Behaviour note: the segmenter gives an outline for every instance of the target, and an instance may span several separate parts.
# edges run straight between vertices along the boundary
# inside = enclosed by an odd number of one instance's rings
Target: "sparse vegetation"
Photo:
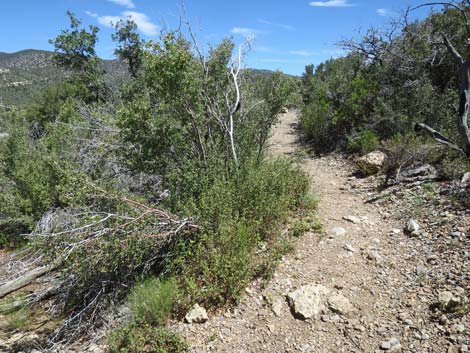
[[[156,328],[149,325],[137,325],[133,323],[132,324],[125,326],[110,333],[108,339],[110,353],[143,353],[147,352],[164,353],[183,353],[187,351],[188,347],[187,343],[180,337],[176,334],[169,331],[163,328]]]

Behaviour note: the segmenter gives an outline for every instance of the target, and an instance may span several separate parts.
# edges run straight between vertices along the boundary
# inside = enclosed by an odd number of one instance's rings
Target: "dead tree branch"
[[[455,150],[465,155],[465,152],[460,148],[452,141],[434,129],[427,125],[423,123],[416,123],[414,127],[415,132],[419,132],[417,133],[423,132],[428,134],[429,135],[438,143],[445,145],[451,149]]]

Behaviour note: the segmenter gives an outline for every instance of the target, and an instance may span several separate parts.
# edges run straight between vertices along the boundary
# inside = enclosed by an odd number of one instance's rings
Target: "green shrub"
[[[285,160],[274,160],[256,164],[248,164],[228,178],[222,175],[203,191],[198,198],[193,200],[187,213],[195,215],[197,225],[201,225],[203,230],[198,236],[191,239],[181,239],[171,251],[177,255],[168,264],[173,274],[183,282],[181,286],[188,295],[183,296],[185,301],[178,304],[183,309],[195,302],[211,305],[217,305],[236,301],[248,282],[258,276],[268,276],[275,265],[281,249],[285,249],[285,240],[279,233],[279,227],[287,218],[290,212],[301,206],[307,192],[309,183],[307,177],[301,172],[299,167]],[[258,251],[261,243],[267,244],[267,251]]]
[[[360,155],[366,154],[375,150],[380,146],[380,141],[378,137],[374,132],[369,130],[366,130],[358,136],[354,138],[349,140],[348,145],[348,149],[352,152],[362,154]]]
[[[402,169],[416,163],[429,163],[434,164],[439,162],[443,157],[445,153],[445,148],[432,142],[427,141],[426,136],[417,136],[413,134],[409,134],[405,135],[397,134],[390,139],[384,142],[384,146],[387,152],[387,157],[383,169],[386,174],[390,176],[394,175],[399,168]]]
[[[129,296],[129,302],[133,318],[136,322],[149,324],[152,325],[164,325],[172,310],[177,294],[177,286],[176,282],[173,278],[165,279],[150,278],[135,285]]]
[[[139,325],[135,323],[131,323],[108,334],[109,353],[182,353],[187,351],[189,347],[185,340],[175,333],[173,333],[165,329],[153,327],[149,325]]]
[[[298,237],[303,235],[308,232],[311,231],[319,233],[323,232],[324,228],[323,224],[317,219],[306,217],[307,218],[300,220],[296,220],[298,221],[294,222],[290,230],[292,234],[294,237]]]
[[[298,220],[293,224],[293,225],[291,228],[291,232],[294,237],[299,237],[303,235],[308,232],[311,228],[310,223],[306,221]]]

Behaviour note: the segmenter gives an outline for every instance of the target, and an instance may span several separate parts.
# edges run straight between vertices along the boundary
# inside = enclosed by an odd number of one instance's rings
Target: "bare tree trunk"
[[[458,127],[463,143],[463,148],[466,155],[470,157],[470,130],[468,126],[468,119],[470,112],[470,60],[467,60],[459,65],[460,73],[459,107]]]
[[[36,279],[48,273],[52,268],[45,266],[44,267],[40,267],[32,270],[24,274],[20,277],[10,281],[1,286],[0,287],[0,298],[4,297],[10,293],[22,288],[26,286],[32,282]]]

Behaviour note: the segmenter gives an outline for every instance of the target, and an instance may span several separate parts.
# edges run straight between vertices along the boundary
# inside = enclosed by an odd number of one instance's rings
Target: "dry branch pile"
[[[166,259],[172,254],[165,250],[175,237],[189,236],[199,229],[190,219],[178,219],[172,214],[125,197],[108,196],[112,208],[108,203],[106,211],[99,212],[87,210],[57,209],[45,213],[30,236],[32,245],[25,254],[24,251],[10,258],[5,266],[11,269],[0,281],[0,295],[5,295],[27,285],[42,275],[47,288],[28,299],[30,305],[44,298],[45,293],[54,298],[55,315],[66,317],[51,338],[51,343],[65,340],[69,341],[97,326],[103,321],[103,314],[124,298],[135,281],[152,273],[162,273]],[[105,190],[97,189],[99,193]]]

